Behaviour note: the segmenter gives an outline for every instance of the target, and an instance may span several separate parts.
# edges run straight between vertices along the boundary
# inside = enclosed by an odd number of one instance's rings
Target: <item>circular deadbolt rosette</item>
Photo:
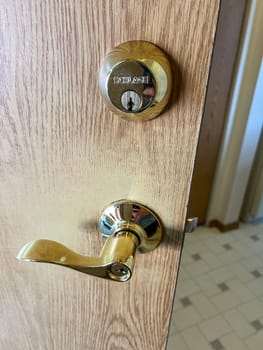
[[[99,78],[99,83],[103,98],[109,106],[111,110],[126,120],[131,120],[135,121],[152,119],[159,115],[163,110],[167,104],[171,93],[172,85],[172,76],[170,64],[164,52],[152,43],[145,41],[129,41],[119,45],[107,54],[101,66]]]
[[[124,232],[124,231],[133,233],[138,239],[139,243],[138,247],[139,251],[144,252],[151,251],[160,243],[162,235],[162,226],[158,217],[151,209],[140,203],[128,200],[120,200],[112,203],[103,210],[99,219],[98,226],[99,231],[104,238],[107,238],[113,235],[118,235],[119,232]]]

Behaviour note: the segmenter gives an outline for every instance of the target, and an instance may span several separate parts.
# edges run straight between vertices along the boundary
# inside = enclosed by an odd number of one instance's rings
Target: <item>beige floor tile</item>
[[[205,274],[195,277],[194,278],[195,283],[200,286],[201,289],[207,297],[210,297],[216,295],[220,293],[220,291],[215,281],[214,281],[206,274]]]
[[[261,350],[263,347],[263,331],[260,331],[246,339],[245,342],[247,345],[249,350]]]
[[[209,342],[213,341],[228,333],[232,331],[232,329],[228,322],[220,315],[205,321],[199,324],[199,326],[202,332],[205,336]]]
[[[257,223],[251,224],[252,229],[255,234],[257,234],[257,233],[262,236],[263,234],[263,229],[262,231],[263,224],[262,226],[262,221]],[[243,226],[245,226],[246,229],[249,225],[247,224]]]
[[[207,235],[204,229],[206,227],[202,226],[198,226],[196,230],[190,233],[188,233],[186,234],[185,239],[188,243],[188,245],[191,244],[196,243],[200,243],[202,237]]]
[[[247,319],[238,311],[234,309],[224,313],[224,317],[230,325],[231,327],[239,337],[240,338],[245,338],[254,333],[255,333],[255,330]]]
[[[183,267],[182,263],[180,266],[178,280],[177,287],[177,291],[180,285],[180,282],[184,280],[192,278],[192,275],[191,277],[187,271],[186,270],[184,265]]]
[[[241,265],[239,261],[237,262],[231,263],[228,267],[232,272],[235,277],[236,278],[237,278],[242,282],[246,282],[250,281],[254,279],[253,275],[249,272]]]
[[[182,336],[179,333],[175,335],[171,335],[168,339],[167,348],[166,350],[190,350],[186,344]]]
[[[207,319],[212,317],[218,314],[218,310],[217,309],[204,294],[205,293],[199,293],[197,294],[191,295],[190,299],[194,306],[198,311],[200,315],[201,315],[203,319]]]
[[[248,349],[245,343],[234,333],[231,333],[219,339],[221,340],[220,341],[224,347],[225,350],[248,350]],[[258,349],[253,349],[256,350]]]
[[[233,271],[231,271],[228,267],[224,266],[217,269],[215,269],[208,274],[211,279],[217,283],[221,283],[229,280],[235,278]]]
[[[263,302],[258,299],[255,299],[247,303],[241,305],[236,309],[242,313],[244,317],[250,321],[255,321],[253,320],[260,319],[263,315]]]
[[[186,243],[187,242],[184,248],[190,255],[197,253],[201,254],[206,251],[206,248],[205,248],[203,243],[199,241],[200,242],[194,242],[188,241],[188,243],[186,239]]]
[[[197,276],[203,274],[203,273],[207,273],[210,269],[209,265],[205,262],[201,260],[194,262],[185,266],[185,268],[188,274],[193,277],[193,276]]]
[[[219,340],[226,350],[263,350],[263,338],[262,331],[257,332],[250,322],[258,320],[263,324],[263,277],[255,278],[251,272],[257,270],[263,273],[263,224],[257,226],[253,225],[241,225],[240,230],[233,231],[223,235],[215,229],[200,227],[194,232],[186,236],[184,252],[186,256],[182,260],[177,289],[177,299],[174,304],[173,315],[171,322],[168,350],[213,350],[210,341]],[[193,304],[185,307],[178,299],[188,297]],[[222,292],[217,284],[225,282],[229,289]],[[192,254],[199,254],[203,260],[194,261]],[[261,240],[254,241],[251,236],[256,234]],[[232,249],[228,250],[224,248],[224,244],[230,244]]]
[[[177,301],[175,302],[174,303],[171,318],[169,332],[169,334],[173,335],[174,334],[178,334],[178,329],[176,325],[177,322],[178,324],[178,319],[177,312],[184,309],[183,305],[178,301]],[[180,313],[179,314],[180,316]]]
[[[175,317],[172,315],[170,322],[169,331],[169,336],[171,336],[179,333],[178,332],[178,331],[174,323],[175,321]]]
[[[177,295],[177,292],[174,300],[173,309],[173,313],[177,310],[178,310],[183,308],[183,305],[181,304]]]
[[[241,301],[233,291],[229,290],[211,298],[211,302],[216,306],[219,312],[227,311],[228,310],[240,305]]]
[[[240,255],[233,249],[231,250],[227,250],[224,252],[218,255],[217,254],[217,258],[221,263],[223,265],[228,264],[239,261],[240,257]],[[235,242],[231,245],[234,247]]]
[[[195,283],[193,279],[188,279],[181,281],[176,293],[177,298],[181,298],[186,296],[190,296],[190,295],[200,291],[200,287]]]
[[[219,245],[217,240],[215,240],[215,237],[210,237],[212,238],[208,238],[205,242],[204,240],[204,246],[212,253],[216,255],[217,255],[221,254],[225,252],[224,246],[220,244]]]
[[[210,270],[218,268],[222,266],[223,265],[222,260],[219,259],[218,256],[217,256],[209,251],[207,251],[201,255],[206,264],[208,264]]]
[[[248,287],[254,295],[259,296],[263,295],[263,277],[261,277],[256,279],[252,281],[250,281],[247,285]]]
[[[188,345],[189,349],[194,350],[212,350],[211,346],[208,343],[206,339],[198,327],[195,326],[182,332],[182,335],[184,339],[186,344]],[[177,349],[180,350],[180,348]]]
[[[262,253],[263,249],[263,241],[261,240],[255,243],[254,244],[253,253],[258,255],[260,257]],[[262,265],[262,260],[261,262],[261,267]]]
[[[194,261],[191,255],[192,254],[190,254],[185,250],[183,249],[181,260],[181,264],[184,265],[189,264],[187,263],[192,263]]]
[[[243,259],[242,258],[241,265],[249,272],[250,272],[257,269],[262,266],[262,259],[261,257],[256,255],[257,256],[250,256],[249,258]],[[251,250],[251,255],[253,255],[253,253]],[[258,243],[253,243],[253,245],[257,244]],[[263,250],[262,251],[263,253]]]
[[[173,315],[174,324],[177,330],[181,331],[184,329],[194,325],[199,322],[203,320],[201,316],[196,309],[192,306],[188,306],[176,311]]]
[[[263,276],[263,263],[259,268],[258,266],[258,270]],[[263,248],[262,251],[263,253]]]
[[[247,245],[242,241],[237,241],[235,244],[235,250],[239,253],[240,257],[240,258],[244,259],[245,258],[249,258],[251,256],[252,252],[249,248],[248,250],[248,244],[250,243],[249,240]]]
[[[223,245],[222,244],[228,243],[230,244],[236,240],[236,231],[230,231],[226,234],[222,234],[222,233],[218,231],[218,233],[215,237],[218,243],[219,244]]]
[[[250,282],[247,284],[243,283],[239,280],[237,279],[233,279],[235,280],[229,280],[227,283],[227,284],[233,292],[239,299],[241,303],[246,302],[255,298],[255,296],[252,292],[249,287],[248,287],[251,282]]]

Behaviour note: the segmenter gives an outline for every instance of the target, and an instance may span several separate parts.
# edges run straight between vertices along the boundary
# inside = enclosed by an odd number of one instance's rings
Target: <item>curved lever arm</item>
[[[137,202],[125,200],[121,200],[112,203],[103,210],[98,223],[99,231],[103,237],[107,239],[98,257],[91,257],[78,254],[61,244],[57,242],[49,240],[39,240],[30,242],[23,246],[17,256],[18,260],[42,262],[60,265],[74,269],[84,273],[93,275],[104,278],[122,282],[130,279],[132,275],[134,264],[134,259],[137,248],[142,252],[152,251],[160,242],[162,234],[162,226],[156,214],[147,207]]]
[[[108,238],[103,247],[99,257],[94,257],[84,256],[76,253],[65,246],[55,241],[49,240],[39,240],[30,242],[22,247],[17,256],[18,260],[42,262],[57,264],[77,270],[84,273],[93,275],[104,278],[111,279],[117,281],[127,281],[131,277],[134,265],[134,259],[136,250],[139,244],[139,241],[136,235],[128,231],[122,231],[117,234]]]

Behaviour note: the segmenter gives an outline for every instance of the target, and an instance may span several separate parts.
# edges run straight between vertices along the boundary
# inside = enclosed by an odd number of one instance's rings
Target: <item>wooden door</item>
[[[1,4],[0,129],[0,215],[1,233],[0,250],[1,266],[0,349],[44,349],[48,350],[71,349],[165,349],[179,263],[192,172],[203,107],[217,17],[219,1],[189,0],[135,0],[23,1],[2,0]],[[161,245],[149,254],[137,254],[134,273],[131,281],[119,283],[97,278],[55,265],[17,262],[14,257],[24,243],[34,239],[43,238],[56,240],[82,254],[97,255],[104,244],[96,229],[97,214],[110,202],[124,198],[133,199],[147,205],[158,213],[167,231]],[[174,86],[179,85],[178,93],[174,93],[166,110],[161,116],[151,121],[135,123],[123,120],[111,113],[103,102],[98,89],[98,70],[103,57],[113,47],[122,42],[136,39],[151,41],[162,48],[169,56],[173,69]]]

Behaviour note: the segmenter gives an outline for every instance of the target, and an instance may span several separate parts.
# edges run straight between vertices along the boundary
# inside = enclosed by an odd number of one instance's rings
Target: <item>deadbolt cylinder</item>
[[[118,115],[127,120],[132,120],[136,121],[152,119],[159,115],[163,110],[168,102],[172,87],[172,75],[169,61],[163,51],[153,44],[145,41],[130,41],[121,44],[113,49],[111,52],[107,54],[101,66],[99,78],[99,83],[103,98],[109,107]]]

